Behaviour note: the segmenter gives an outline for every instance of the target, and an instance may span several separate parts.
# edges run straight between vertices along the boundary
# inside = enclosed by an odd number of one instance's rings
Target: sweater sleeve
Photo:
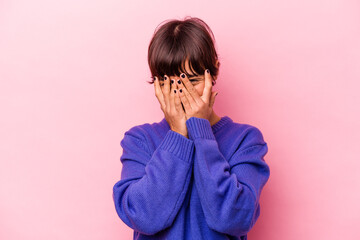
[[[235,236],[242,236],[248,233],[255,223],[259,216],[260,212],[259,198],[263,187],[269,178],[270,172],[269,166],[265,162],[263,158],[268,151],[266,142],[263,141],[263,137],[260,131],[255,127],[251,126],[246,129],[245,136],[237,148],[237,150],[228,161],[224,157],[220,151],[209,121],[207,119],[191,117],[186,122],[189,135],[189,139],[193,139],[195,146],[194,175],[195,184],[199,193],[200,200],[207,224],[211,228],[216,231]]]
[[[131,228],[143,234],[152,235],[170,226],[173,222],[184,200],[189,185],[192,169],[192,155],[194,151],[194,145],[193,141],[176,132],[169,130],[155,151],[151,154],[141,137],[130,132],[125,133],[121,145],[123,149],[123,153],[120,159],[122,164],[121,180],[116,183],[113,187],[113,199],[118,216]]]

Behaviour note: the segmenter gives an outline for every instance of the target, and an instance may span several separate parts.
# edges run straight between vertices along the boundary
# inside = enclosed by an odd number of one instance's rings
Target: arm
[[[263,140],[261,132],[256,127],[249,127],[243,141],[240,141],[242,145],[238,149],[228,161],[227,161],[219,150],[217,142],[211,128],[210,122],[207,119],[192,117],[186,121],[189,133],[189,138],[193,140],[195,145],[194,176],[196,186],[199,193],[200,200],[206,220],[210,228],[216,231],[235,236],[241,236],[247,234],[255,223],[260,213],[259,197],[263,187],[269,178],[270,172],[269,168],[263,159],[268,150],[267,145]]]
[[[170,226],[179,210],[184,200],[188,188],[191,175],[192,165],[191,159],[194,149],[194,142],[176,132],[169,130],[158,147],[151,156],[147,147],[141,137],[127,132],[121,142],[123,153],[121,157],[122,167],[121,180],[116,183],[113,188],[113,199],[118,216],[131,228],[144,234],[152,235]]]

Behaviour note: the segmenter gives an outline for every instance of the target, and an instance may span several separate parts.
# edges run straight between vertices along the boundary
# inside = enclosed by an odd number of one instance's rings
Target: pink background
[[[163,115],[154,93],[153,86],[145,82],[151,79],[147,63],[147,48],[156,26],[166,19],[180,19],[188,15],[204,19],[214,32],[221,65],[219,77],[214,89],[219,91],[214,108],[220,116],[229,115],[234,121],[255,125],[262,131],[270,149],[265,158],[271,169],[270,178],[262,193],[260,217],[248,236],[250,240],[359,239],[360,235],[360,161],[358,152],[360,144],[360,96],[360,2],[355,0],[239,1],[114,1],[96,1],[2,0],[0,7],[0,240],[26,239],[42,240],[55,239],[132,239],[132,230],[123,223],[116,213],[112,198],[112,187],[120,179],[122,150],[119,143],[125,131],[135,125],[160,121]]]

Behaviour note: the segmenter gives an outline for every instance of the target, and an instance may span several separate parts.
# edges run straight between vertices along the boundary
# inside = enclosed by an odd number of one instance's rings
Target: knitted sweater
[[[113,199],[116,211],[121,220],[128,226],[134,230],[133,239],[182,240],[211,240],[234,239],[247,240],[247,234],[252,228],[260,214],[259,198],[262,190],[270,175],[270,169],[264,159],[268,148],[259,129],[248,124],[235,123],[229,116],[225,116],[212,126],[207,119],[192,117],[186,121],[189,139],[171,129],[164,117],[160,122],[135,126],[126,132],[120,143],[123,150],[120,160],[122,164],[121,178],[113,187]]]

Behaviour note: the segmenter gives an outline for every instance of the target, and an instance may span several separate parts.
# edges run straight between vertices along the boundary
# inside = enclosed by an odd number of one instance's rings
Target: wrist
[[[189,138],[188,135],[187,131],[186,133],[185,133],[181,131],[179,131],[173,128],[171,128],[171,130],[187,138]]]

